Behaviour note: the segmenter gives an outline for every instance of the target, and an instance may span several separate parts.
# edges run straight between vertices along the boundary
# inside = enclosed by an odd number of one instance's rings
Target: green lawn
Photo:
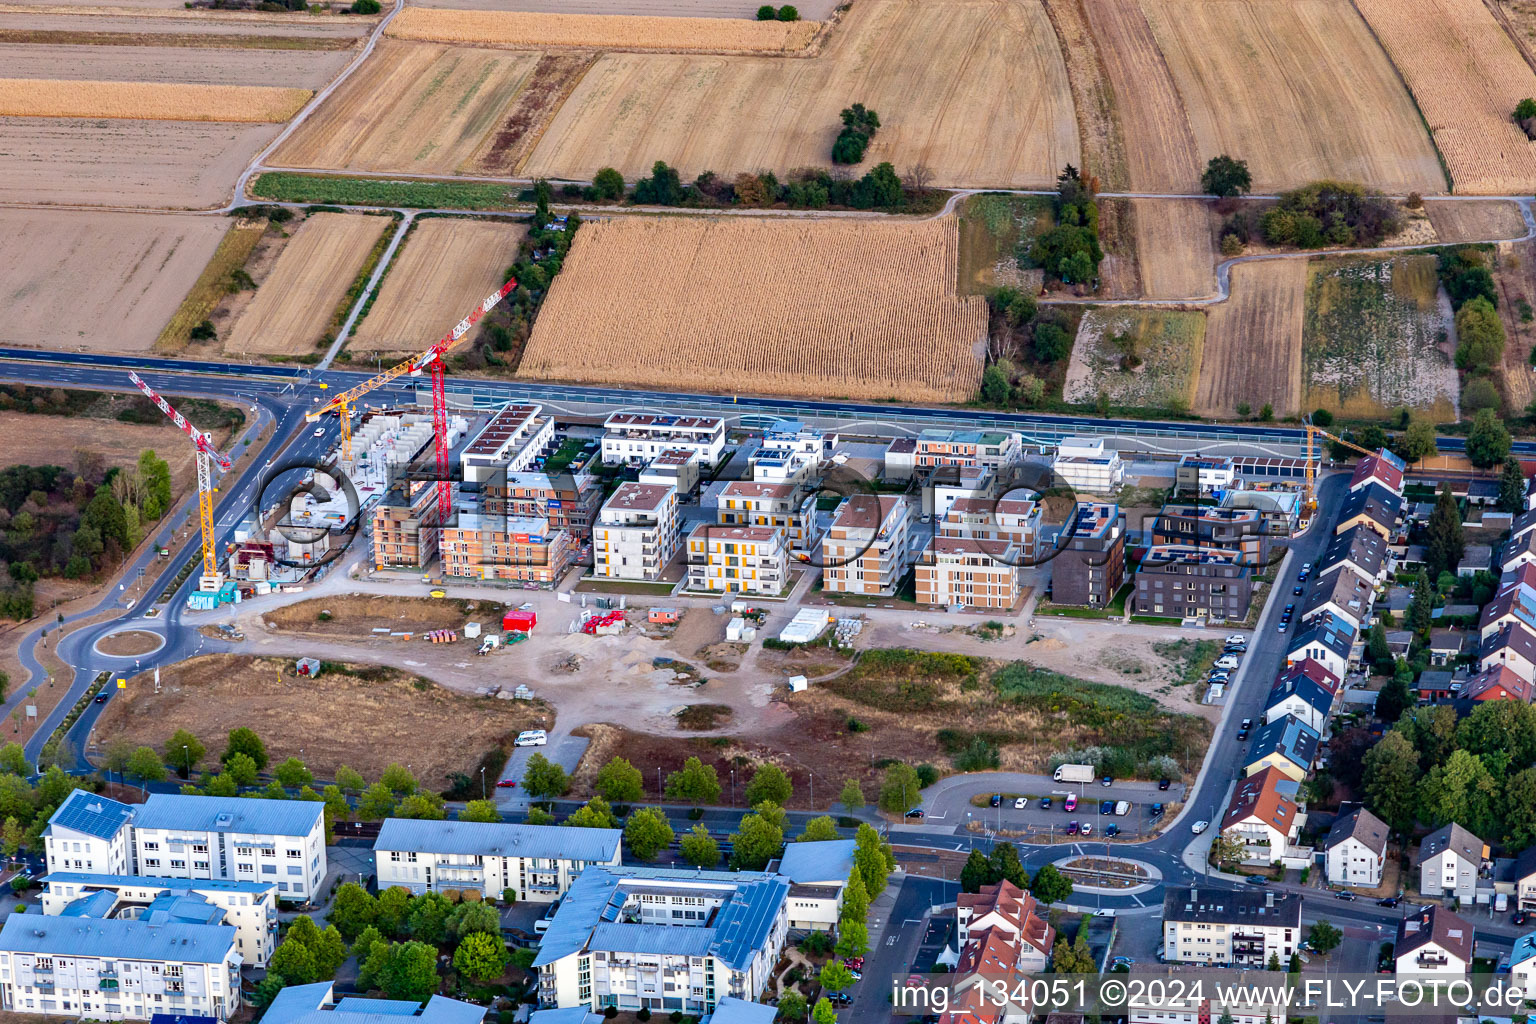
[[[279,201],[414,208],[438,208],[476,210],[509,210],[515,207],[515,192],[510,186],[492,183],[446,182],[391,179],[363,179],[285,172],[266,172],[257,177],[251,187],[252,194],[259,198]]]

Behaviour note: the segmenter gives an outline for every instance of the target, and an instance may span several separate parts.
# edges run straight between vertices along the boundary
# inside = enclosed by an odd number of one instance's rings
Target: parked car
[[[920,819],[924,817],[924,810],[919,807],[915,807],[906,812],[905,817],[909,819]]]
[[[1168,791],[1171,785],[1171,780],[1167,778],[1164,778],[1159,781],[1158,788],[1161,791]]]
[[[994,808],[1000,807],[1002,802],[1002,798],[1001,794],[993,794],[990,799],[990,806]]]
[[[1250,730],[1246,727],[1241,727],[1236,736],[1237,740],[1243,741],[1249,738]]]
[[[545,730],[526,730],[519,733],[515,741],[515,746],[542,746],[547,744],[547,734]]]
[[[1346,891],[1341,891],[1336,894],[1336,898],[1345,901],[1356,901],[1358,897],[1354,893]]]
[[[1282,621],[1278,627],[1278,632],[1282,634],[1286,633],[1288,628],[1288,622]]]
[[[1085,837],[1092,835],[1093,825],[1091,821],[1084,821],[1081,830],[1081,835]]]
[[[1064,801],[1064,811],[1068,813],[1075,811],[1078,803],[1077,798],[1075,794],[1069,794]]]
[[[1241,722],[1240,729],[1245,730],[1245,731],[1251,729],[1252,725],[1252,721],[1248,718],[1244,718]]]
[[[1116,802],[1113,800],[1106,800],[1101,802],[1099,810],[1100,816],[1113,814]]]
[[[1237,657],[1230,655],[1226,655],[1214,661],[1214,667],[1220,669],[1233,670],[1239,666],[1239,661]]]
[[[1149,818],[1159,818],[1164,812],[1164,804],[1160,803],[1152,803],[1149,809]]]
[[[1395,897],[1389,897],[1377,901],[1378,906],[1389,908],[1397,908],[1400,904],[1400,900]]]
[[[1205,820],[1201,820],[1192,824],[1191,828],[1192,834],[1200,834],[1208,828],[1209,822]]]
[[[1270,880],[1266,876],[1258,875],[1252,875],[1247,877],[1247,884],[1258,886],[1267,885]]]
[[[1014,803],[1014,809],[1022,810],[1027,807],[1027,798],[1021,796],[1016,799]]]
[[[1113,776],[1104,776],[1101,780],[1101,785],[1104,787],[1110,787],[1113,783]]]
[[[1118,825],[1111,823],[1105,827],[1105,837],[1113,837],[1119,834],[1119,830]]]
[[[507,779],[499,780],[496,784],[496,788],[515,788],[517,784],[516,780]]]
[[[1292,592],[1292,596],[1301,596],[1304,592],[1304,588],[1301,586],[1294,586]]]
[[[1080,830],[1080,826],[1078,820],[1071,820],[1066,827],[1066,835],[1077,835]]]
[[[1045,797],[1041,797],[1039,804],[1042,809],[1049,809],[1053,806],[1053,801],[1051,797],[1047,796]]]
[[[1527,912],[1523,911],[1516,911],[1512,916],[1512,923],[1515,925],[1523,925],[1527,922],[1528,916]]]
[[[1247,644],[1247,638],[1241,634],[1233,634],[1227,636],[1224,641],[1228,644]]]

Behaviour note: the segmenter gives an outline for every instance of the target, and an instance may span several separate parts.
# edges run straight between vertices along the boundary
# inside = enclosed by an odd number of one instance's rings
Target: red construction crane
[[[452,514],[451,487],[448,479],[450,456],[442,355],[484,315],[516,287],[516,279],[507,282],[422,354],[387,370],[332,399],[326,404],[306,414],[307,422],[315,422],[328,412],[337,411],[340,417],[343,462],[351,461],[351,407],[360,397],[408,373],[415,374],[429,368],[432,376],[434,433],[437,477],[438,525],[447,524]]]
[[[213,515],[212,463],[216,463],[222,472],[233,468],[230,458],[218,451],[209,435],[193,426],[163,398],[143,381],[136,372],[129,372],[130,379],[151,401],[191,438],[195,445],[198,476],[198,495],[203,561],[203,572],[198,589],[207,592],[217,591],[222,581],[216,554]]]

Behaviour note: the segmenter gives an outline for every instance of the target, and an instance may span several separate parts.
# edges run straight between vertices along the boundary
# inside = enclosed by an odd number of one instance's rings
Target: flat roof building
[[[486,898],[499,899],[507,889],[515,890],[520,900],[550,903],[564,895],[578,875],[589,866],[617,866],[621,859],[619,829],[576,829],[554,826],[388,818],[383,823],[373,848],[380,889],[398,885],[414,892],[473,889]]]

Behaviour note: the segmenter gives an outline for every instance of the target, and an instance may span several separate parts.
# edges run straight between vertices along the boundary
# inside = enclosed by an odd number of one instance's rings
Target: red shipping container
[[[535,612],[531,610],[518,610],[514,609],[505,613],[503,619],[503,629],[508,631],[525,632],[531,632],[537,621]]]

